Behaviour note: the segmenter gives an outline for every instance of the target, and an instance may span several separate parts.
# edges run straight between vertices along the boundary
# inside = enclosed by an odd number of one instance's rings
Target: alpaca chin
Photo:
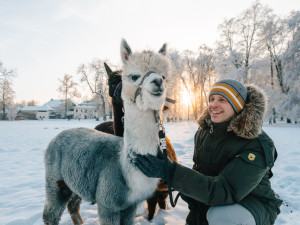
[[[136,100],[137,108],[142,111],[154,110],[159,111],[164,103],[165,96],[165,92],[160,96],[155,96],[146,91],[143,91],[142,97],[139,96]]]

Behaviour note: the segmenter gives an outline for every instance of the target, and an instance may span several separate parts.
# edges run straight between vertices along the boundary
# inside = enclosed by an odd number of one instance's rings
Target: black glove
[[[163,159],[163,155],[161,151],[158,151],[158,156],[148,155],[150,154],[145,155],[135,154],[136,158],[134,162],[135,166],[136,166],[148,177],[156,178],[160,178],[164,180],[165,181],[167,180],[167,176],[165,166],[165,160]],[[169,176],[172,178],[176,165],[176,163],[171,161],[168,157]]]

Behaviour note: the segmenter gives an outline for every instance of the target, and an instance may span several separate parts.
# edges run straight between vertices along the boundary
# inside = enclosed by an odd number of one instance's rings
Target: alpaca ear
[[[109,76],[112,74],[112,71],[108,65],[104,62],[104,64],[106,71]]]
[[[159,53],[163,55],[164,56],[166,56],[167,50],[167,44],[165,43],[166,44],[162,44],[164,45],[160,48]]]
[[[130,48],[125,39],[122,39],[121,44],[121,58],[124,64],[125,63],[126,63],[128,59],[128,58],[132,53]]]

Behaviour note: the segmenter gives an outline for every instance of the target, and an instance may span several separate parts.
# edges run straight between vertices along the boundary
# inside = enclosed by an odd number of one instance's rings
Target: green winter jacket
[[[242,205],[250,211],[254,217],[257,225],[263,225],[274,224],[275,220],[280,212],[279,208],[282,201],[276,197],[269,180],[272,176],[271,168],[277,156],[276,150],[273,142],[266,133],[261,130],[265,104],[265,99],[263,93],[258,89],[252,86],[248,86],[248,97],[244,110],[232,120],[228,122],[217,124],[212,124],[207,109],[198,120],[200,127],[195,135],[194,162],[193,170],[177,164],[172,179],[172,185],[174,189],[193,199],[189,204],[190,211],[186,220],[189,225],[194,225],[207,224],[206,217],[206,213],[210,206],[227,205],[238,203]]]

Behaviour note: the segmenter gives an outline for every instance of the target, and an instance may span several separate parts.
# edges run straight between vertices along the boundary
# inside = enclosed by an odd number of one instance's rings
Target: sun
[[[185,88],[182,93],[182,102],[186,105],[188,105],[190,101],[189,95],[187,90]]]

